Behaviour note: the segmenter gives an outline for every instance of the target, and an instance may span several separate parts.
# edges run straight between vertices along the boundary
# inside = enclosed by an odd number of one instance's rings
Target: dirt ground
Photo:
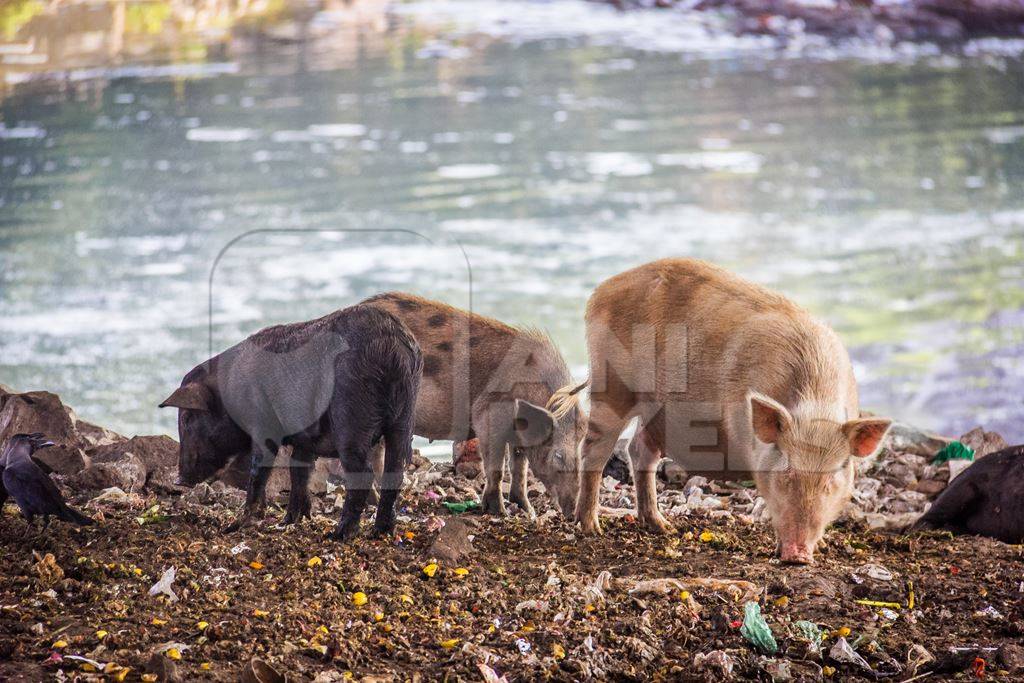
[[[131,496],[85,507],[99,522],[81,530],[55,521],[47,532],[31,531],[10,504],[0,518],[0,680],[76,679],[133,680],[457,680],[720,680],[727,676],[765,680],[981,679],[1019,679],[1024,641],[1024,550],[995,541],[937,533],[907,535],[870,530],[862,520],[831,527],[814,567],[783,566],[773,556],[773,534],[768,524],[699,509],[675,520],[679,532],[668,537],[644,534],[628,514],[604,518],[605,535],[586,539],[550,511],[533,522],[520,513],[501,520],[472,512],[451,514],[437,498],[407,491],[394,538],[362,538],[345,545],[324,539],[336,519],[335,510],[293,527],[276,527],[274,508],[261,526],[226,535],[218,529],[235,516],[237,495],[200,501],[186,496]],[[774,655],[758,649],[741,634],[745,601],[758,601],[779,648]],[[663,594],[630,592],[638,582],[665,576],[683,581]],[[690,586],[687,578],[737,579],[754,584],[731,589]],[[173,566],[175,602],[149,588]],[[432,544],[439,534],[452,536],[466,553],[457,559]],[[862,664],[843,662],[836,646],[841,638],[863,657]],[[819,643],[795,624],[803,619],[819,626],[825,638]],[[860,604],[857,599],[896,603],[887,608]],[[542,493],[537,495],[538,510],[548,509]]]

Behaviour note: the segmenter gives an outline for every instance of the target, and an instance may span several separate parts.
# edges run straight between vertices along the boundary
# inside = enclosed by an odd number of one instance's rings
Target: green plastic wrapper
[[[822,641],[823,635],[821,630],[815,623],[805,620],[799,620],[794,623],[801,635],[813,644],[818,645]]]
[[[769,654],[775,654],[778,649],[778,645],[768,625],[762,616],[759,603],[750,601],[744,604],[744,619],[739,632],[756,647]]]
[[[477,501],[470,500],[468,501],[455,503],[444,501],[443,504],[451,513],[463,513],[476,508],[480,506]]]
[[[974,451],[959,441],[953,441],[945,446],[933,459],[932,464],[941,464],[951,460],[957,460],[974,461]]]

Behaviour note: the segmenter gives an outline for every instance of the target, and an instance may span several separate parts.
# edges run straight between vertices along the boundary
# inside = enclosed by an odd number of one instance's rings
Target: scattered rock
[[[126,438],[110,430],[105,428],[80,419],[75,420],[75,427],[79,435],[85,443],[87,448],[108,445],[125,439]]]
[[[142,481],[137,488],[127,489],[115,482],[110,486],[119,486],[125,490],[137,490],[148,483],[161,490],[173,490],[177,475],[178,443],[166,435],[158,436],[136,436],[129,439],[117,441],[90,449],[88,452],[94,467],[98,464],[131,463],[123,465],[122,469],[127,468],[126,473],[122,473],[123,477],[136,483],[134,468],[140,463],[143,474]]]
[[[177,668],[176,664],[161,653],[154,653],[145,665],[146,672],[157,676],[157,680],[163,683],[178,683],[182,680]]]
[[[1002,668],[1012,673],[1016,673],[1024,671],[1024,645],[1020,645],[1008,643],[1001,646],[997,652],[997,656]]]
[[[975,460],[1008,447],[1009,445],[1000,434],[993,432],[986,432],[983,428],[979,426],[961,436],[959,441],[974,451]]]
[[[146,482],[146,468],[141,459],[131,453],[118,453],[115,460],[93,463],[71,478],[69,482],[74,488],[84,490],[96,490],[116,487],[128,493],[136,492],[142,489]]]
[[[908,453],[921,456],[932,457],[950,442],[949,438],[926,431],[903,422],[895,422],[890,429],[886,437],[885,446],[892,451]]]
[[[470,537],[472,531],[470,526],[462,520],[457,518],[451,518],[446,520],[445,526],[441,528],[435,540],[428,550],[428,554],[432,557],[450,563],[457,563],[463,558],[473,553],[474,549]]]
[[[82,441],[75,428],[73,413],[65,407],[57,395],[49,392],[38,391],[8,395],[0,412],[0,443],[19,433],[41,432],[56,445],[38,453],[36,457],[58,474],[69,475],[80,471],[89,464],[82,449]]]

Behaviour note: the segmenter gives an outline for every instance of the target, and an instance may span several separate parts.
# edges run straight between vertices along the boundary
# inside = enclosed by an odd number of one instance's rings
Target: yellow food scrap
[[[851,634],[851,628],[843,626],[839,628],[836,632],[837,636],[845,638]]]
[[[255,561],[253,561],[249,563],[249,567],[255,570],[261,570],[264,568],[264,564],[258,561],[253,560]]]
[[[686,590],[681,590],[679,594],[680,600],[684,601],[688,600],[691,596],[690,592]]]
[[[100,629],[95,632],[95,636],[100,640],[104,639],[108,634],[109,633],[105,630]]]
[[[258,609],[253,609],[252,616],[259,618],[264,618],[270,614],[266,611]]]
[[[152,621],[151,619],[151,624],[155,626],[160,626],[164,625],[168,623],[166,620],[158,618],[159,617],[153,617]]]
[[[456,576],[463,577],[469,574],[469,569],[462,567],[454,569],[454,573]]]
[[[552,653],[555,659],[563,659],[566,655],[565,649],[561,644],[556,643],[552,645]]]
[[[357,592],[353,594],[352,600],[354,605],[359,606],[365,605],[368,601],[367,595],[363,592]]]
[[[146,674],[142,674],[141,679],[144,683],[155,683],[158,679],[158,674],[148,673]]]
[[[402,594],[399,596],[400,602],[406,604],[413,604],[413,598],[406,594]]]
[[[317,628],[317,634],[322,635],[327,635],[329,632],[328,628],[322,625]]]
[[[789,599],[787,596],[781,596],[774,601],[775,606],[783,608],[788,607]]]
[[[863,599],[859,599],[854,602],[862,605],[876,607],[887,607],[895,609],[900,609],[904,606],[898,602],[880,601]]]
[[[705,530],[699,535],[699,540],[704,543],[709,543],[715,540],[716,538],[715,534],[709,530]]]
[[[181,659],[181,655],[180,651],[176,648],[172,647],[165,651],[164,655],[170,659],[177,661]]]
[[[210,662],[204,662],[200,664],[200,669],[204,671],[208,671],[212,669],[212,666]]]
[[[440,642],[441,647],[445,649],[452,649],[460,642],[458,638],[451,639]]]
[[[51,647],[54,649],[62,649],[68,647],[68,642],[62,639],[54,642]]]
[[[422,570],[425,575],[429,577],[433,577],[437,572],[439,567],[437,563],[428,563]]]
[[[373,619],[377,622],[383,621],[385,615],[381,612],[375,612],[373,615]]]
[[[196,625],[199,631],[204,631],[209,627],[209,623],[205,621],[199,621]]]
[[[822,669],[822,673],[824,677],[832,677],[836,672],[836,668],[829,666],[823,666]]]
[[[406,531],[403,536],[408,540],[413,540],[415,536],[414,532],[410,531]]]
[[[321,558],[316,556],[310,558],[307,562],[307,567],[311,568],[322,565],[323,562]]]

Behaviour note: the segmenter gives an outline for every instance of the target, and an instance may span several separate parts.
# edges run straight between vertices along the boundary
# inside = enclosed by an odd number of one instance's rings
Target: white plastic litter
[[[864,576],[878,581],[891,582],[894,577],[891,571],[882,565],[871,563],[867,563],[854,570],[852,576],[855,582],[862,583]]]
[[[160,579],[149,589],[149,596],[155,596],[161,594],[166,595],[170,602],[177,602],[178,598],[172,588],[176,575],[176,568],[172,566],[164,572]]]
[[[844,637],[839,637],[829,653],[830,657],[837,662],[853,664],[869,671],[874,671],[866,660],[854,650]]]

